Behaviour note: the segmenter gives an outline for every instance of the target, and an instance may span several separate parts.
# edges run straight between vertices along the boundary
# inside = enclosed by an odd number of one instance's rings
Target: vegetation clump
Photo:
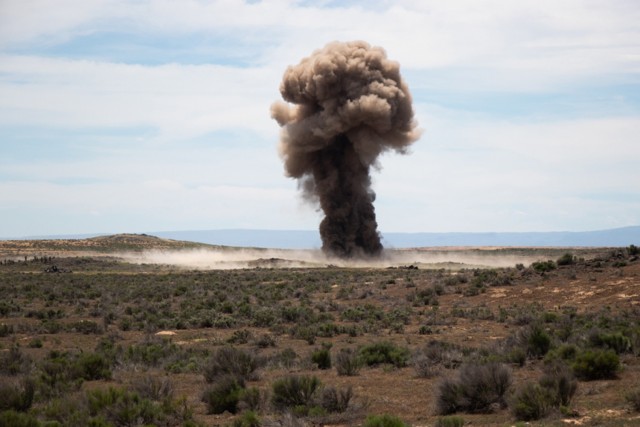
[[[406,366],[410,357],[410,351],[405,347],[400,347],[390,342],[385,341],[383,342],[379,342],[364,346],[360,349],[359,354],[363,363],[368,366],[373,366],[381,364],[390,364],[398,368]]]
[[[456,377],[444,379],[438,386],[436,397],[437,412],[442,415],[452,414],[457,412],[480,413],[491,412],[494,404],[500,407],[506,406],[505,396],[512,382],[511,372],[503,365],[499,363],[488,363],[483,365],[468,364],[461,367]]]

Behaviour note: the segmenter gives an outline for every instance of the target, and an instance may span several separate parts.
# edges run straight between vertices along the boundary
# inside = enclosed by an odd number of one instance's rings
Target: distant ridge
[[[414,233],[382,232],[384,247],[393,248],[460,246],[554,247],[624,247],[633,244],[640,247],[640,225],[606,230],[575,232],[447,232],[443,233],[423,232]],[[168,239],[216,245],[261,248],[303,249],[321,248],[321,243],[318,230],[270,230],[224,229],[222,230],[202,230],[141,232],[149,235]],[[109,233],[88,234],[22,237],[22,239],[80,239],[103,236]],[[18,240],[15,238],[5,238],[0,240]]]
[[[640,243],[640,226],[630,226],[616,229],[580,232],[494,232],[472,233],[414,233],[382,232],[383,243],[386,247],[395,248],[446,246],[495,246],[572,247],[621,247]],[[158,232],[149,233],[160,237],[211,244],[234,246],[297,249],[319,248],[321,243],[318,231],[304,230],[261,230],[229,229],[227,230],[205,230]]]

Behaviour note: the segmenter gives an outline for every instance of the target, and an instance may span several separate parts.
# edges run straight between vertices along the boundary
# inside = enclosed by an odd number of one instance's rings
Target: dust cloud
[[[375,194],[371,187],[370,168],[376,166],[378,155],[390,149],[402,154],[419,136],[414,118],[411,95],[406,84],[401,77],[398,63],[387,59],[385,51],[362,41],[346,42],[332,42],[295,65],[287,68],[280,86],[281,95],[287,103],[279,101],[272,105],[271,114],[281,127],[280,152],[283,158],[286,174],[296,179],[305,199],[319,204],[325,215],[319,227],[322,241],[322,251],[329,256],[345,259],[380,257],[383,249],[377,225],[374,207]]]
[[[388,268],[413,266],[425,269],[446,269],[511,267],[519,263],[528,265],[540,258],[536,256],[493,254],[489,251],[457,251],[387,250],[378,258],[356,258],[344,259],[332,257],[319,250],[250,249],[238,249],[224,248],[222,249],[205,249],[170,251],[154,250],[137,253],[124,253],[117,256],[124,261],[137,264],[147,264],[166,265],[180,268],[206,270],[258,268],[315,268],[334,267],[357,268]]]

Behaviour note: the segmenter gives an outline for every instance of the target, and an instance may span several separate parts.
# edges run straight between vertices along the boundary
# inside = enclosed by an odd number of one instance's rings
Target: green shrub
[[[367,417],[362,427],[409,427],[409,424],[406,423],[399,418],[395,416],[387,414],[381,415],[371,415]]]
[[[253,411],[257,411],[262,405],[262,395],[260,391],[257,387],[250,387],[243,390],[240,397],[240,401],[238,405],[239,409],[247,409]]]
[[[551,398],[549,394],[549,390],[535,383],[528,383],[516,392],[513,400],[512,409],[513,414],[517,420],[522,420],[526,421],[535,420],[542,418],[548,414],[551,408]]]
[[[180,350],[176,344],[172,343],[169,339],[153,337],[148,337],[142,342],[128,347],[124,358],[129,362],[149,367],[157,367],[164,361],[178,354]]]
[[[462,427],[464,424],[464,420],[462,417],[456,416],[443,416],[445,417],[440,417],[436,422],[435,427]]]
[[[74,356],[67,352],[63,353],[55,351],[51,351],[47,359],[43,360],[39,365],[40,377],[39,375],[40,385],[39,389],[40,393],[48,397],[58,396],[71,390],[79,388],[82,382],[83,376],[83,371],[81,367],[75,363]]]
[[[304,376],[289,376],[276,380],[272,385],[272,404],[276,409],[281,410],[294,408],[299,406],[306,407],[312,406],[315,395],[321,384],[320,380],[316,377]]]
[[[323,348],[318,349],[313,352],[311,356],[311,361],[316,364],[319,369],[323,370],[331,368],[331,357],[329,349],[330,349],[330,345],[328,346],[323,346]]]
[[[42,427],[42,425],[35,416],[27,414],[17,412],[14,410],[8,410],[6,411],[0,412],[0,427]]]
[[[231,337],[227,339],[227,342],[231,344],[245,344],[249,342],[249,341],[252,337],[251,331],[244,329],[240,330],[235,330]]]
[[[150,399],[156,401],[163,401],[173,399],[174,387],[172,381],[168,376],[161,376],[148,374],[135,381],[133,388],[141,397]]]
[[[22,412],[27,411],[31,406],[33,402],[35,387],[33,380],[27,378],[15,383],[7,381],[0,382],[0,411],[11,410]]]
[[[362,365],[362,362],[357,352],[350,348],[343,348],[336,354],[335,359],[335,365],[338,375],[343,376],[353,376],[357,375]]]
[[[238,405],[244,389],[244,383],[241,378],[230,376],[217,377],[215,384],[207,388],[203,394],[202,401],[207,404],[207,414],[220,414],[226,411],[232,413],[236,413],[238,409]]]
[[[192,422],[192,412],[184,399],[177,402],[166,400],[159,402],[154,402],[141,396],[135,392],[113,387],[90,390],[85,393],[88,415],[86,421],[76,420],[75,425],[98,425],[102,426],[113,425],[119,426],[148,425],[177,425]]]
[[[519,340],[526,350],[527,355],[531,357],[542,357],[551,349],[551,337],[539,323],[535,323],[521,329],[518,333]]]
[[[451,378],[444,378],[439,384],[437,388],[436,405],[436,409],[437,413],[442,415],[451,414],[461,410],[464,404],[462,401],[463,399],[463,393],[462,386],[458,380]]]
[[[630,403],[634,411],[639,412],[640,412],[640,388],[636,387],[636,388],[632,390],[625,395],[626,400]]]
[[[288,347],[277,353],[270,358],[270,364],[272,365],[289,369],[293,367],[296,363],[296,360],[298,357],[297,353],[289,347]]]
[[[550,403],[555,407],[568,407],[571,401],[576,392],[578,383],[575,377],[568,366],[563,362],[549,363],[545,368],[545,373],[539,381],[540,385],[549,391]]]
[[[328,387],[323,389],[321,399],[321,407],[330,413],[338,412],[340,413],[346,411],[353,396],[353,392],[351,386],[345,389],[339,390],[333,387]]]
[[[438,387],[436,399],[437,412],[442,415],[446,415],[461,411],[472,413],[489,412],[494,404],[505,405],[504,397],[512,382],[511,372],[503,365],[498,363],[489,363],[482,365],[465,365],[460,368],[456,379],[444,379]]]
[[[574,264],[577,260],[576,257],[569,253],[564,253],[561,257],[557,259],[556,264],[559,266],[565,266]]]
[[[43,342],[41,338],[37,337],[35,338],[33,338],[28,344],[29,348],[42,348],[43,346]]]
[[[233,421],[231,425],[233,427],[260,427],[262,424],[256,412],[250,410],[245,412],[238,418]]]
[[[434,365],[441,365],[448,369],[456,369],[462,362],[464,349],[456,345],[447,342],[435,340],[431,340],[426,346],[419,350],[419,354],[423,355],[429,359]]]
[[[111,367],[109,362],[103,355],[95,353],[82,353],[75,362],[73,367],[76,371],[74,377],[86,380],[111,379]]]
[[[6,337],[13,333],[14,331],[13,327],[4,323],[1,323],[0,326],[0,337]]]
[[[632,347],[630,339],[619,332],[613,333],[607,333],[596,331],[589,336],[590,343],[594,346],[614,350],[618,354],[626,353],[631,351]]]
[[[8,352],[0,352],[0,374],[17,375],[23,373],[27,373],[30,371],[32,363],[31,359],[21,351],[19,347],[13,345]]]
[[[88,334],[101,334],[104,332],[102,327],[94,321],[88,320],[81,320],[70,325],[71,330],[79,333]]]
[[[89,414],[86,401],[86,396],[66,396],[63,398],[58,398],[48,401],[42,411],[43,417],[57,423],[61,426],[76,426],[88,424]],[[106,423],[102,417],[102,424],[95,424],[101,426]]]
[[[545,358],[545,363],[549,363],[555,360],[566,361],[570,361],[574,359],[578,353],[578,347],[573,344],[563,344],[558,347],[548,352]]]
[[[388,342],[379,342],[373,344],[367,345],[361,348],[359,352],[362,362],[368,366],[374,366],[380,364],[391,364],[398,368],[406,366],[410,356],[409,350],[405,347],[399,347],[392,343]]]
[[[627,249],[630,256],[635,256],[640,254],[640,249],[639,247],[632,244],[627,248]]]
[[[427,356],[421,352],[417,352],[412,359],[413,366],[416,374],[416,377],[421,378],[428,378],[433,377],[436,373],[432,360]]]
[[[536,272],[538,272],[542,273],[551,271],[555,269],[556,265],[554,261],[550,260],[546,261],[537,261],[532,263],[531,266]]]
[[[205,379],[208,383],[214,382],[218,377],[229,375],[247,380],[252,380],[257,379],[257,375],[256,370],[264,364],[263,360],[254,354],[244,350],[233,347],[222,347],[216,351],[206,363],[203,368],[203,372]]]
[[[585,380],[589,380],[606,379],[615,377],[617,372],[620,368],[620,361],[618,355],[612,350],[604,350],[597,349],[593,350],[585,350],[577,355],[572,365],[573,373],[579,378]]]

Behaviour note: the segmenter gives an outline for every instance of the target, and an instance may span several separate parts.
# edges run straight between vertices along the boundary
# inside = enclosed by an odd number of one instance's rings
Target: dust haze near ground
[[[241,249],[210,249],[180,250],[174,251],[154,250],[132,253],[123,253],[116,256],[128,262],[140,264],[161,264],[192,269],[231,269],[254,268],[294,268],[335,266],[340,267],[369,268],[381,268],[414,266],[421,268],[444,268],[449,269],[474,268],[512,267],[518,264],[528,265],[537,260],[545,259],[539,255],[519,255],[477,250],[430,251],[426,250],[386,250],[380,258],[371,259],[346,259],[328,256],[319,250]]]
[[[381,256],[383,248],[377,226],[374,206],[375,194],[371,187],[370,167],[375,167],[379,155],[388,149],[404,154],[408,146],[418,139],[411,98],[407,85],[401,77],[398,63],[387,59],[385,50],[362,41],[346,42],[332,42],[286,70],[280,88],[283,99],[289,103],[277,102],[270,107],[272,116],[282,128],[280,148],[287,176],[297,179],[305,199],[319,204],[325,216],[320,225],[323,253],[342,258],[364,258]]]

